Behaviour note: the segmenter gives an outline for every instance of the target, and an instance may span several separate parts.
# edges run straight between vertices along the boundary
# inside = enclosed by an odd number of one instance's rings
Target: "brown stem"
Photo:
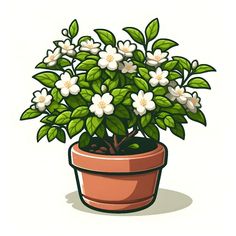
[[[114,134],[113,138],[114,146],[115,150],[118,151],[119,149],[119,144],[117,138],[118,137]]]
[[[104,142],[108,145],[110,154],[115,154],[115,150],[109,142],[107,142],[104,138]]]
[[[118,145],[119,147],[130,138],[134,136],[138,133],[138,130],[133,130],[132,132],[127,135],[127,137],[124,137],[120,142],[119,144],[118,142]]]

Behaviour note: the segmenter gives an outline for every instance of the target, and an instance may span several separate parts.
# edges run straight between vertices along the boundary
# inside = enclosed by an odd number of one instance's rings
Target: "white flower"
[[[198,67],[198,62],[199,61],[195,60],[192,62],[192,69],[196,69],[197,65]]]
[[[60,80],[56,82],[55,86],[59,89],[62,95],[62,96],[67,97],[69,94],[76,95],[80,92],[80,88],[79,87],[76,83],[78,79],[77,77],[71,77],[69,73],[67,71],[60,76],[61,78]]]
[[[114,110],[114,106],[111,103],[113,97],[110,93],[106,93],[101,96],[99,94],[95,94],[92,98],[93,105],[90,105],[89,110],[94,113],[98,117],[102,117],[105,112],[106,115],[110,115],[112,114]]]
[[[80,50],[83,51],[88,51],[92,53],[93,54],[97,54],[100,50],[100,48],[99,48],[101,44],[96,42],[95,44],[93,39],[90,40],[86,40],[81,42],[81,45]]]
[[[117,49],[111,46],[111,45],[107,45],[109,46],[106,46],[105,51],[100,52],[99,55],[101,59],[98,61],[98,65],[102,68],[108,68],[110,70],[116,70],[118,67],[118,62],[122,60],[122,58],[123,58],[121,54],[117,53]]]
[[[40,111],[44,111],[46,108],[46,106],[50,105],[52,97],[50,94],[49,96],[46,88],[44,88],[40,91],[36,91],[33,93],[34,97],[32,100],[32,103],[33,101],[36,105],[34,106],[36,107],[32,106],[32,109],[35,109],[35,107]]]
[[[61,56],[60,49],[61,48],[56,48],[54,51],[50,50],[47,51],[47,55],[43,60],[43,62],[47,64],[48,66],[52,66],[56,65],[57,61],[60,57]]]
[[[188,98],[186,105],[189,110],[194,113],[198,112],[197,111],[197,108],[202,106],[200,104],[200,99],[195,91],[190,98]]]
[[[124,61],[125,62],[121,63],[120,64],[119,70],[120,69],[122,73],[132,73],[136,72],[137,66],[132,63],[134,62],[130,62]]]
[[[75,49],[74,51],[75,45],[71,44],[70,40],[68,39],[63,42],[59,42],[58,44],[61,48],[61,50],[62,54],[66,54],[70,56],[73,56],[75,53]]]
[[[151,79],[149,81],[150,85],[153,87],[157,86],[159,84],[163,86],[167,85],[169,82],[170,81],[166,78],[168,75],[168,71],[162,71],[162,70],[159,66],[156,70],[156,72],[152,71],[149,72],[149,74],[151,77]]]
[[[127,57],[132,57],[133,53],[132,52],[136,49],[136,45],[135,44],[131,44],[129,40],[128,40],[124,42],[119,41],[118,44],[118,49],[119,49],[118,51],[122,54]]]
[[[101,84],[101,90],[104,94],[107,90],[107,86],[103,84],[102,86]]]
[[[147,64],[152,66],[156,66],[161,64],[162,63],[167,60],[166,58],[168,54],[168,53],[165,52],[161,53],[163,52],[159,49],[156,49],[154,53],[155,54],[153,54],[149,52],[147,52]]]
[[[137,114],[137,113],[141,116],[145,114],[147,109],[149,111],[156,109],[155,108],[155,104],[152,100],[153,96],[153,93],[151,92],[144,93],[141,89],[138,93],[138,95],[134,93],[130,95],[132,96],[130,97],[134,100],[133,104],[132,104],[135,109],[135,114]]]
[[[187,99],[191,97],[191,94],[187,93],[186,93],[184,88],[181,88],[178,86],[174,88],[170,87],[168,87],[168,89],[170,93],[170,94],[167,95],[168,98],[173,101],[174,101],[176,98],[178,102],[182,104],[186,104],[187,100]]]

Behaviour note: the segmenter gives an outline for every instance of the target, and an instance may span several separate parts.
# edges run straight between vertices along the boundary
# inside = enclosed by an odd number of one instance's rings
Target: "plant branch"
[[[108,145],[110,154],[115,154],[115,150],[111,144],[107,141],[104,139],[102,140]]]
[[[134,130],[121,140],[118,144],[119,147],[125,142],[129,139],[134,136],[138,133],[138,130],[136,129]]]

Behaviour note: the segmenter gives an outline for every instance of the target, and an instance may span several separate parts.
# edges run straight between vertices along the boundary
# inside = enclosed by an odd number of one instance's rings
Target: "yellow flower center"
[[[193,103],[194,107],[197,103],[198,102],[196,98],[191,98],[191,102]]]
[[[87,44],[87,48],[89,49],[93,49],[94,45],[93,47],[93,44]]]
[[[69,49],[69,45],[64,45],[64,49],[67,50]]]
[[[160,61],[162,59],[161,56],[157,55],[156,57],[155,55],[155,60],[158,61]]]
[[[108,55],[106,58],[106,59],[108,62],[112,62],[114,59],[115,58],[111,55]]]
[[[157,74],[156,78],[159,82],[162,78],[162,73],[158,75]]]
[[[66,81],[65,83],[64,81],[64,85],[68,90],[72,85],[70,81]]]
[[[140,103],[142,106],[146,106],[147,104],[147,103],[146,99],[142,98],[140,101]]]
[[[108,105],[102,100],[98,103],[98,107],[102,109],[103,109]]]
[[[183,95],[183,91],[180,89],[179,89],[176,91],[179,96]]]
[[[42,103],[45,101],[45,97],[44,96],[40,96],[38,99],[39,102]]]
[[[123,47],[122,51],[126,53],[130,52],[129,51],[129,48],[125,47]]]
[[[132,69],[132,65],[130,64],[128,64],[125,66],[127,70],[131,70]]]
[[[54,61],[55,57],[55,55],[53,54],[48,57],[50,61]]]

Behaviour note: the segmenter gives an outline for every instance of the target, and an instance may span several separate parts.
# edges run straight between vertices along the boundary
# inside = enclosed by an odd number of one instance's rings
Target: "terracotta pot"
[[[144,153],[132,155],[106,155],[91,153],[84,151],[79,148],[77,142],[69,148],[69,163],[74,170],[81,201],[89,207],[97,210],[113,212],[129,212],[143,209],[151,205],[155,200],[157,194],[162,168],[167,164],[167,149],[163,144],[159,144],[154,150]]]

